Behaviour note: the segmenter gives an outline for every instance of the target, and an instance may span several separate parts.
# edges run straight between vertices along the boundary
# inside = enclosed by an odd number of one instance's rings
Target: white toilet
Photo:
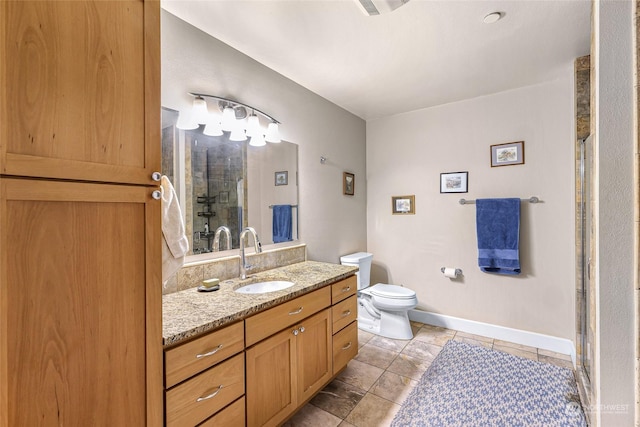
[[[415,308],[418,302],[415,291],[399,286],[387,284],[377,284],[370,287],[370,273],[373,254],[362,252],[341,256],[340,260],[342,265],[358,266],[360,270],[357,274],[358,304],[358,327],[363,330],[389,338],[400,339],[412,339],[413,335],[408,317],[408,310]]]

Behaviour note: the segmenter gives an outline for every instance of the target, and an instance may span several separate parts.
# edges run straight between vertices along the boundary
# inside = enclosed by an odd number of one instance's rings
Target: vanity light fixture
[[[187,130],[197,129],[201,124],[205,124],[204,135],[217,136],[223,135],[223,131],[230,132],[230,141],[244,141],[251,137],[250,146],[264,146],[265,142],[277,143],[281,142],[279,127],[280,122],[269,115],[248,105],[225,98],[212,95],[197,93],[190,93],[194,98],[192,110],[188,112],[180,112],[176,126],[178,129]],[[218,107],[222,113],[221,119],[218,114],[211,114],[208,110],[206,98],[217,101]],[[260,125],[260,115],[269,121],[266,132]],[[247,110],[251,110],[251,115],[247,114]]]

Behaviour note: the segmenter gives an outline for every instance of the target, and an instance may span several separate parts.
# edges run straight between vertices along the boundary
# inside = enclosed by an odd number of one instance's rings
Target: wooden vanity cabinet
[[[85,426],[158,426],[163,424],[162,361],[161,239],[160,202],[151,196],[158,187],[151,174],[160,168],[160,1],[135,0],[111,1],[81,0],[77,1],[0,1],[0,427],[48,425]]]
[[[333,374],[337,375],[340,371],[346,367],[347,363],[357,355],[358,351],[357,306],[357,280],[356,276],[351,276],[332,285],[332,329],[333,337],[332,341],[333,345]]]
[[[181,345],[165,350],[165,376],[166,426],[194,426],[206,420],[205,425],[212,422],[209,418],[215,415],[215,419],[226,421],[220,425],[243,426],[245,413],[243,396],[245,391],[244,322],[238,322]]]
[[[333,357],[331,311],[329,307],[331,302],[331,287],[325,287],[268,310],[246,319],[245,324],[247,336],[260,336],[266,333],[261,326],[271,318],[275,319],[271,324],[273,328],[272,334],[246,350],[246,369],[247,383],[246,398],[248,426],[275,426],[280,424],[327,383],[333,375],[332,364]],[[303,312],[309,317],[300,317]],[[258,328],[258,332],[251,329]]]

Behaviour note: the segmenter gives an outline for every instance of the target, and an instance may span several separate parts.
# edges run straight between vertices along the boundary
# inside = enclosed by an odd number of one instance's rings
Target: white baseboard
[[[563,354],[570,356],[575,369],[576,363],[576,352],[574,344],[571,340],[537,333],[470,320],[434,313],[414,309],[409,311],[408,315],[410,320],[432,325],[502,340],[547,350]]]

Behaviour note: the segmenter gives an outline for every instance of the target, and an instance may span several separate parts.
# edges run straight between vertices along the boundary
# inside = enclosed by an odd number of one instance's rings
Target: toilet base
[[[371,318],[367,316],[358,316],[358,328],[371,333],[392,339],[409,340],[413,338],[413,334],[406,310],[402,312],[382,312],[380,318]]]

